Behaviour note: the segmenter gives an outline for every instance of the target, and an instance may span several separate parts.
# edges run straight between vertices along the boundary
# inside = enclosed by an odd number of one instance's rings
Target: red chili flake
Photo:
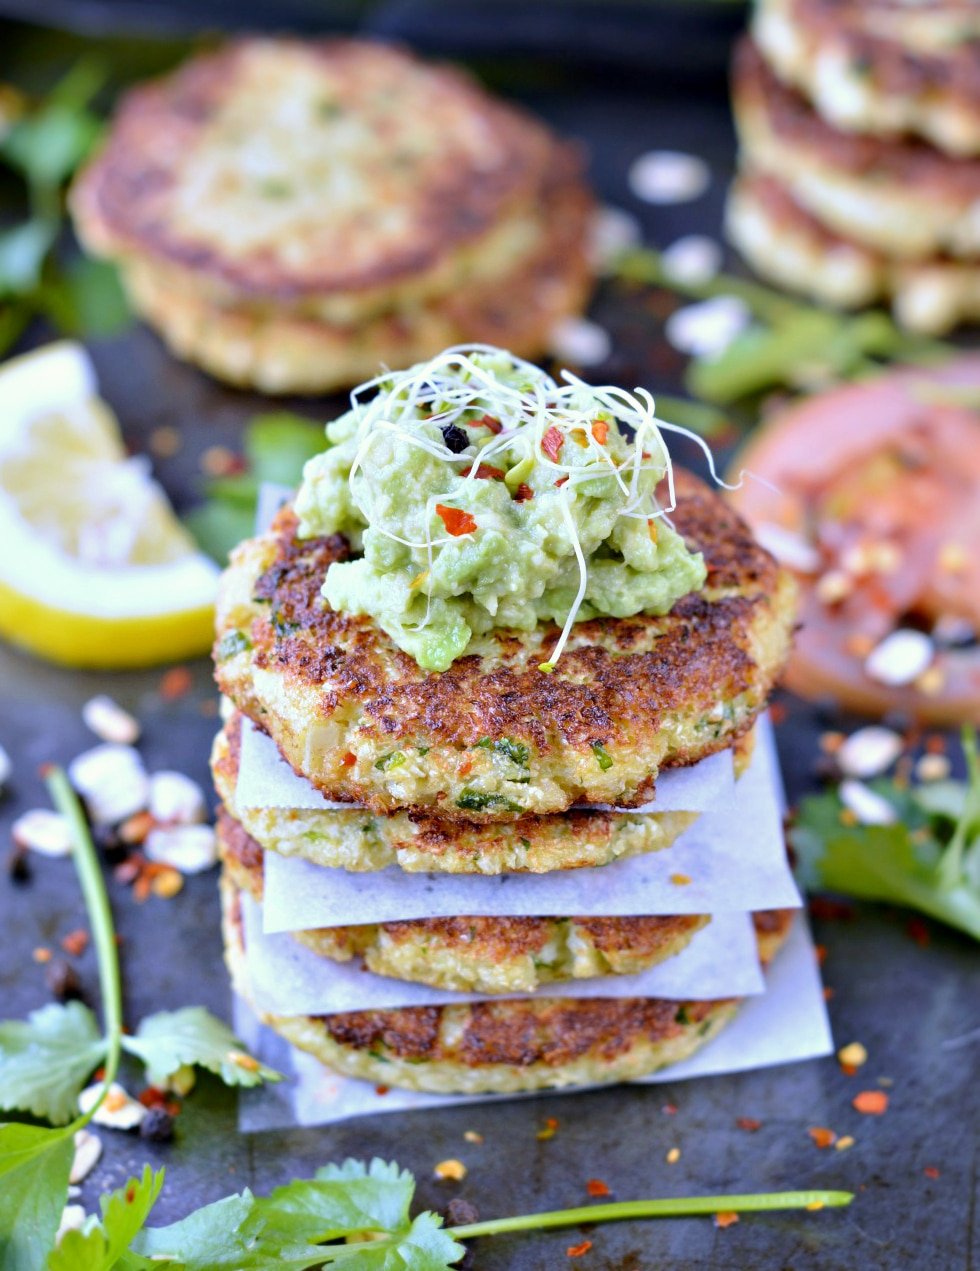
[[[572,1258],[577,1258],[583,1256],[591,1250],[594,1243],[590,1240],[584,1240],[578,1244],[567,1248],[566,1253],[567,1257]]]
[[[546,1118],[544,1127],[536,1132],[536,1138],[540,1141],[546,1141],[553,1138],[559,1126],[558,1119],[551,1117]]]
[[[924,747],[927,753],[932,754],[944,754],[946,750],[946,740],[942,735],[936,734],[931,734],[925,740]]]
[[[556,488],[559,488],[565,484],[570,478],[566,475],[556,480],[554,484]]]
[[[125,1194],[125,1199],[127,1204],[133,1204],[136,1196],[136,1187],[135,1180],[128,1185]]]
[[[769,715],[774,725],[778,726],[786,721],[788,712],[785,704],[780,702],[774,702],[769,707]]]
[[[931,934],[929,927],[921,918],[912,916],[908,920],[906,926],[907,933],[913,942],[921,948],[925,948],[930,944]]]
[[[479,463],[472,466],[460,475],[467,477],[474,474],[477,479],[486,479],[503,480],[505,475],[503,470],[497,467],[487,464]]]
[[[443,522],[448,533],[453,537],[462,536],[474,532],[477,527],[477,521],[468,513],[460,509],[437,504],[435,510],[437,514]]]
[[[821,966],[825,963],[827,954],[827,949],[825,945],[821,944],[817,944],[815,947],[815,954],[818,965]]]
[[[379,1096],[384,1096],[388,1094],[390,1089],[387,1085],[380,1084],[375,1086],[375,1093]]]
[[[105,1070],[104,1066],[101,1066],[95,1070],[93,1077],[93,1081],[99,1082],[103,1081],[105,1077]]]
[[[186,695],[192,687],[191,673],[187,667],[179,666],[172,668],[165,673],[160,681],[159,694],[164,701],[173,701]]]
[[[473,760],[471,756],[466,756],[461,762],[458,769],[458,774],[462,777],[467,776],[473,767]]]
[[[809,913],[816,919],[824,921],[851,921],[855,915],[854,907],[850,903],[817,896],[810,899],[808,905]]]
[[[514,495],[514,501],[520,503],[534,499],[534,490],[528,485],[524,483],[520,483],[517,488]]]
[[[161,1108],[165,1106],[167,1101],[165,1093],[157,1087],[149,1086],[137,1094],[137,1099],[140,1104],[147,1108]]]
[[[831,1001],[835,994],[835,989],[829,986],[825,986],[822,990],[824,1001]]]
[[[76,957],[80,956],[88,946],[90,937],[88,931],[80,928],[69,933],[62,939],[61,944],[64,951],[71,956]]]
[[[671,1103],[668,1103],[662,1106],[661,1111],[664,1115],[671,1116],[676,1115],[678,1111],[678,1106]]]
[[[541,448],[544,453],[552,462],[556,462],[564,444],[564,437],[562,433],[556,426],[552,425],[545,432],[541,441]]]
[[[807,1132],[818,1149],[824,1149],[830,1147],[836,1140],[836,1133],[827,1127],[810,1127]]]
[[[725,1229],[739,1222],[739,1215],[733,1211],[723,1211],[714,1214],[714,1226],[720,1229]]]
[[[753,1118],[745,1117],[740,1117],[736,1119],[736,1125],[738,1128],[751,1133],[758,1131],[762,1125],[761,1121]]]
[[[608,437],[609,427],[608,422],[599,418],[593,422],[591,426],[591,432],[596,441],[601,445],[605,445]]]
[[[859,1093],[852,1101],[852,1106],[860,1113],[867,1115],[883,1115],[887,1109],[889,1104],[889,1096],[884,1090],[867,1090]]]
[[[173,1118],[177,1117],[181,1113],[182,1107],[179,1101],[171,1099],[164,1102],[163,1107],[166,1112]]]
[[[356,755],[351,752],[346,752],[342,759],[342,766],[349,767],[356,765]]]
[[[857,1066],[851,1064],[841,1063],[840,1067],[842,1074],[849,1077],[856,1075],[858,1070]]]
[[[607,1197],[611,1195],[610,1189],[605,1182],[596,1178],[587,1180],[586,1187],[587,1194],[592,1198]]]
[[[940,1171],[937,1167],[927,1166],[922,1170],[925,1176],[931,1179],[938,1179],[940,1176]]]
[[[501,432],[503,427],[498,419],[488,414],[484,414],[480,419],[474,422],[471,426],[476,427],[482,426],[487,428],[490,432],[496,435]]]

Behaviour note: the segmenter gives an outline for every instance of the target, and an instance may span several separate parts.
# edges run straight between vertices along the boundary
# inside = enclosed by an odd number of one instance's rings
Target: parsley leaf
[[[10,1123],[0,1125],[0,1265],[7,1271],[34,1271],[43,1266],[53,1245],[66,1199],[74,1148],[70,1131]]]
[[[31,1013],[26,1021],[0,1022],[0,1107],[6,1110],[19,1109],[56,1123],[68,1121],[77,1111],[77,1096],[90,1074],[103,1060],[107,1048],[92,1010],[75,1000],[65,1005],[50,1004]]]
[[[122,1043],[125,1050],[141,1059],[147,1068],[147,1078],[152,1085],[161,1085],[183,1065],[199,1065],[218,1075],[228,1086],[254,1086],[264,1081],[281,1081],[281,1074],[259,1063],[247,1054],[229,1027],[202,1007],[190,1007],[171,1012],[160,1012],[144,1019],[133,1036],[123,1036]]]
[[[140,1179],[132,1179],[122,1188],[100,1198],[101,1221],[88,1221],[82,1229],[67,1232],[47,1262],[47,1271],[112,1271],[143,1227],[162,1188],[164,1171],[153,1172],[147,1164]],[[133,1260],[125,1265],[138,1265]]]
[[[899,820],[889,825],[850,825],[842,821],[843,803],[834,791],[803,800],[789,836],[797,855],[804,885],[912,907],[980,939],[980,767],[974,734],[964,733],[963,743],[968,769],[967,782],[948,781],[906,790],[891,781],[875,781],[871,787],[893,807]]]

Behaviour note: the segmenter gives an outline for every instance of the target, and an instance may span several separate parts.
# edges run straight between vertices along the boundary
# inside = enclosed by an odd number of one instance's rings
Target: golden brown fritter
[[[294,932],[294,937],[317,954],[343,962],[358,956],[373,973],[456,991],[488,993],[526,993],[545,983],[613,974],[636,974],[682,951],[709,919],[705,915],[626,917],[460,917],[408,920]],[[263,851],[238,822],[223,811],[217,826],[224,868],[235,885],[261,902],[263,894]]]
[[[686,765],[733,745],[751,727],[786,659],[795,617],[795,585],[721,498],[688,474],[678,473],[674,525],[693,550],[703,552],[708,574],[703,590],[684,596],[667,615],[578,622],[553,674],[538,670],[557,639],[554,627],[544,623],[531,633],[500,630],[474,640],[469,652],[443,673],[425,672],[367,618],[330,610],[319,593],[327,568],[350,554],[342,536],[297,540],[295,515],[285,508],[269,533],[240,545],[222,579],[217,612],[216,677],[223,692],[275,741],[291,766],[332,799],[364,803],[374,812],[437,810],[442,820],[513,821],[529,814],[548,815],[587,802],[637,806],[649,799],[660,767]],[[527,764],[518,774],[505,751],[491,743],[507,739],[527,748]]]
[[[713,1037],[735,1015],[738,999],[681,1002],[667,999],[560,998],[556,997],[394,1010],[350,1012],[325,1016],[263,1016],[270,1027],[335,1071],[377,1083],[439,1093],[507,1092],[633,1080],[687,1057]],[[226,958],[237,993],[248,999],[238,892],[230,878],[221,880]],[[781,942],[791,920],[787,914],[774,922],[781,934],[768,933],[770,952]]]

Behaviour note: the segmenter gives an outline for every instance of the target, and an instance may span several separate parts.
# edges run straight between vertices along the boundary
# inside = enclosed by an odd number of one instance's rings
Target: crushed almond
[[[442,1181],[462,1181],[467,1175],[468,1171],[466,1166],[458,1159],[450,1158],[437,1163],[434,1168],[434,1175]]]
[[[665,1158],[666,1163],[671,1165],[676,1163],[680,1160],[681,1152],[678,1147],[674,1146],[667,1151]]]
[[[839,1138],[834,1145],[836,1151],[843,1151],[849,1149],[854,1145],[855,1141],[854,1137],[849,1135],[844,1135]]]

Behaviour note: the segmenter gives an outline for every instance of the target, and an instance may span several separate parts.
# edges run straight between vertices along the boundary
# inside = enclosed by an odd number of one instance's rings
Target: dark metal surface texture
[[[167,1165],[167,1183],[155,1215],[159,1223],[246,1185],[261,1190],[347,1155],[392,1157],[418,1174],[421,1203],[439,1208],[457,1194],[474,1201],[483,1217],[586,1203],[585,1180],[600,1177],[618,1197],[819,1187],[854,1189],[858,1199],[848,1212],[748,1217],[725,1231],[704,1220],[618,1225],[588,1233],[594,1248],[573,1264],[565,1250],[584,1238],[576,1231],[498,1239],[476,1246],[474,1265],[486,1271],[533,1271],[570,1265],[626,1271],[766,1268],[775,1271],[957,1271],[978,1266],[976,1167],[980,1111],[977,956],[975,946],[931,923],[926,948],[911,940],[903,913],[864,905],[845,920],[816,921],[837,1043],[860,1040],[871,1058],[858,1076],[846,1077],[833,1059],[732,1077],[352,1121],[336,1127],[242,1137],[236,1130],[236,1098],[207,1078],[185,1104],[174,1145],[157,1146],[105,1129],[105,1156],[83,1189],[86,1203],[148,1162]],[[583,79],[565,84],[556,66],[553,88],[522,93],[530,105],[590,146],[596,184],[605,199],[642,213],[650,240],[662,246],[686,230],[718,233],[722,193],[733,157],[725,99],[659,92],[656,80]],[[82,702],[104,690],[141,717],[148,767],[178,767],[204,784],[216,705],[207,664],[194,665],[191,693],[171,703],[159,698],[161,671],[104,676],[65,672],[1,649],[0,741],[15,759],[11,794],[0,807],[0,836],[19,812],[45,803],[38,765],[68,759],[94,742],[78,715]],[[139,449],[157,425],[176,425],[185,441],[179,454],[155,467],[177,506],[186,508],[196,495],[201,451],[208,445],[238,446],[242,423],[261,404],[170,360],[149,332],[139,329],[93,348],[105,396],[118,411],[128,441]],[[221,956],[215,876],[191,878],[178,898],[137,905],[128,889],[110,887],[122,942],[127,1018],[132,1025],[148,1012],[199,1002],[226,1016],[230,1000]],[[0,992],[5,1017],[18,1016],[48,1000],[43,971],[31,955],[84,923],[83,908],[70,862],[37,859],[26,885],[0,878]],[[625,297],[607,287],[593,311],[614,333],[618,352],[603,373],[629,384],[676,387],[679,359],[662,345],[657,297]],[[709,195],[693,204],[643,210],[628,199],[626,173],[630,159],[651,146],[690,150],[710,159],[716,176]],[[778,738],[792,798],[812,784],[818,732],[833,719],[791,701]],[[850,1099],[889,1078],[890,1108],[884,1117],[859,1116]],[[462,1185],[432,1182],[432,1165],[448,1156],[464,1160],[470,1171]],[[848,1151],[818,1150],[806,1131],[823,1125],[856,1140]],[[85,985],[95,995],[96,979],[90,952],[79,963]],[[306,403],[300,408],[313,417],[335,414],[337,403]],[[535,1138],[546,1116],[559,1120],[554,1138]],[[739,1116],[762,1122],[755,1133],[736,1127]],[[482,1145],[463,1140],[469,1128],[484,1135]],[[664,1162],[672,1146],[682,1153],[674,1165]]]

